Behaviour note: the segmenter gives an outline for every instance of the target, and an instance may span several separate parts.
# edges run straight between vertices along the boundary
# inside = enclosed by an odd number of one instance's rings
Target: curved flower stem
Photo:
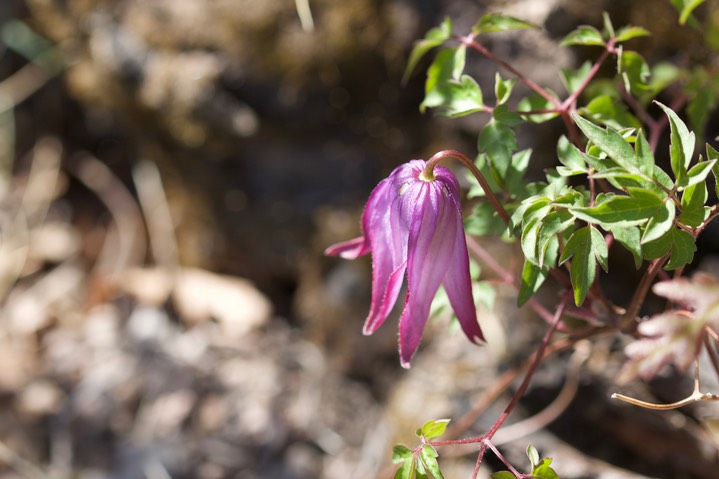
[[[488,199],[496,211],[506,224],[510,224],[510,217],[492,190],[484,176],[474,163],[474,162],[461,152],[454,150],[443,150],[433,155],[427,162],[425,169],[422,173],[423,179],[430,180],[434,179],[433,169],[441,159],[452,157],[458,160],[467,167],[477,180],[484,191]]]

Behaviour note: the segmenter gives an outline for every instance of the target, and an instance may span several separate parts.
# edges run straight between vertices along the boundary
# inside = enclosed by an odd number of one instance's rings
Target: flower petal
[[[445,276],[443,283],[451,305],[465,334],[471,342],[478,343],[485,340],[477,320],[476,309],[472,293],[472,287],[469,269],[469,262],[466,242],[459,205],[457,205],[455,224],[456,234],[454,239],[453,258]]]
[[[393,226],[399,213],[399,200],[396,194],[391,175],[376,188],[366,209],[366,220],[363,225],[370,237],[370,246],[372,253],[372,296],[370,310],[363,329],[364,334],[372,334],[386,319],[396,302],[401,286],[406,264],[406,243],[401,238],[407,235]]]
[[[408,368],[412,357],[418,348],[424,327],[428,318],[431,304],[452,259],[455,231],[453,206],[446,197],[441,184],[433,181],[412,185],[420,191],[407,192],[416,202],[412,209],[408,248],[408,292],[404,310],[400,318],[400,360],[403,367]]]
[[[364,235],[357,238],[332,245],[325,249],[324,254],[330,256],[339,256],[345,259],[352,260],[369,252],[369,243]]]

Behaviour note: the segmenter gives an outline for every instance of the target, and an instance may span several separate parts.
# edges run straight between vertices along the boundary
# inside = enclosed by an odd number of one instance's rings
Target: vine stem
[[[637,316],[647,294],[654,278],[659,274],[663,265],[670,255],[668,254],[663,257],[653,260],[645,273],[642,277],[636,290],[625,313],[620,319],[619,329],[623,330],[627,329],[631,323]]]
[[[495,55],[482,45],[474,41],[476,35],[472,34],[471,35],[461,36],[457,38],[461,43],[472,48],[488,58],[501,67],[509,72],[538,94],[546,99],[556,107],[561,108],[562,104],[558,99],[553,96],[546,90],[527,77],[508,63]]]
[[[516,407],[519,401],[526,391],[551,341],[553,335],[557,329],[561,321],[562,316],[571,299],[571,295],[566,293],[559,306],[555,312],[553,320],[546,332],[538,349],[535,354],[522,382],[503,412],[491,428],[484,434],[480,436],[463,439],[436,441],[431,441],[427,443],[433,446],[457,445],[464,444],[481,444],[475,471],[476,472],[488,447],[491,448],[490,444],[493,437]]]

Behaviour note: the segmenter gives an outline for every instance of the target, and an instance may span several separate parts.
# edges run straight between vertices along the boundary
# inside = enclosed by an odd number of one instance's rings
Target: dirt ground
[[[3,0],[0,10],[0,478],[219,479],[392,478],[391,449],[398,442],[414,445],[414,431],[428,419],[452,417],[458,435],[480,434],[495,420],[518,383],[510,378],[539,343],[545,325],[527,310],[515,308],[515,291],[498,286],[493,308],[479,317],[488,339],[486,347],[471,346],[461,335],[449,333],[445,317],[432,322],[410,371],[399,368],[395,315],[371,338],[360,334],[369,303],[369,260],[347,262],[322,256],[325,246],[358,235],[359,215],[368,192],[394,165],[450,146],[473,154],[479,119],[451,122],[418,113],[423,87],[421,74],[402,87],[399,82],[411,43],[448,14],[467,29],[491,5],[545,26],[535,38],[503,37],[492,45],[540,82],[560,88],[553,69],[578,60],[557,48],[555,40],[582,22],[598,22],[603,8],[637,23],[638,8],[617,9],[614,3],[553,0],[534,2],[310,0],[311,16],[304,2],[248,0]],[[505,455],[519,465],[529,442],[554,461],[561,478],[714,478],[719,464],[716,437],[708,431],[717,408],[710,404],[664,413],[649,412],[609,400],[622,360],[622,339],[612,336],[560,353],[543,365],[512,422],[529,418],[497,438]],[[637,385],[633,394],[669,402],[691,391],[691,380],[670,371],[650,385]],[[446,478],[470,478],[475,458],[440,449]],[[509,268],[519,268],[516,246],[486,241],[486,247]],[[524,133],[521,141],[548,148],[557,129],[553,126]],[[477,59],[476,76],[490,82],[495,71]],[[483,404],[502,380],[510,386],[487,406]],[[479,473],[484,478],[500,465],[490,459]],[[651,45],[660,55],[672,48],[669,40]],[[549,425],[535,418],[548,409],[554,416]]]

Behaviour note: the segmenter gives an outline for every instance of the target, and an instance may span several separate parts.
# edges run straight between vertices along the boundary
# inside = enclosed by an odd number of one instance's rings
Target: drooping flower
[[[410,361],[419,345],[433,299],[440,286],[444,286],[452,307],[466,336],[474,343],[484,340],[477,318],[472,293],[468,255],[463,225],[458,181],[448,168],[437,166],[427,172],[425,160],[413,160],[398,167],[373,190],[365,207],[362,220],[363,236],[331,246],[324,252],[329,255],[338,255],[346,259],[353,259],[372,252],[372,294],[370,311],[363,329],[364,334],[372,334],[384,322],[397,301],[406,271],[408,281],[406,298],[399,325],[399,342],[400,360],[403,367],[409,367]]]

